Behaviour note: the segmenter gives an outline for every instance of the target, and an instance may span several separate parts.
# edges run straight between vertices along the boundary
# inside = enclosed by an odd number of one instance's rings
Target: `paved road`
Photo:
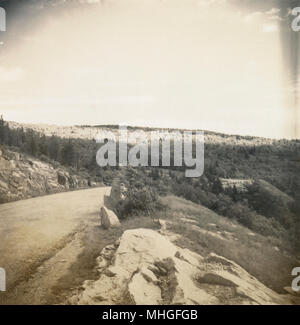
[[[17,291],[21,284],[26,282],[28,288],[28,283],[30,279],[36,272],[41,271],[42,267],[47,266],[47,275],[39,276],[46,278],[42,281],[50,281],[57,275],[61,276],[80,251],[80,244],[76,243],[76,235],[85,230],[88,224],[99,224],[99,213],[101,205],[103,204],[104,194],[109,194],[110,188],[107,187],[103,188],[96,188],[56,194],[9,203],[0,205],[0,266],[6,270],[7,282],[7,289],[6,293],[0,292],[0,304],[7,303],[18,302],[22,298],[16,299]],[[61,269],[57,268],[53,274],[49,273],[56,264],[62,261],[66,262]],[[59,252],[64,249],[64,253],[59,256]],[[51,265],[46,265],[52,257]],[[23,286],[24,295],[27,289]],[[42,302],[36,299],[36,303]],[[71,242],[74,244],[68,246]]]

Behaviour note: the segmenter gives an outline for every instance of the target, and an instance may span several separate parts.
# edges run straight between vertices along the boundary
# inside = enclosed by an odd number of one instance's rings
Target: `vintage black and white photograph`
[[[113,312],[113,306],[145,305],[150,306],[191,305],[195,306],[260,305],[300,305],[300,0],[0,0],[0,305],[70,305],[108,306],[112,308],[102,319],[120,319],[122,315]]]

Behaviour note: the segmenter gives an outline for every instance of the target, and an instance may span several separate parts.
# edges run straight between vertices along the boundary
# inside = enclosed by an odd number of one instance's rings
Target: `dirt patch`
[[[0,297],[0,305],[11,304],[18,304],[18,296],[20,296],[20,291],[18,288],[23,286],[23,284],[29,282],[32,276],[38,272],[39,268],[47,262],[53,256],[71,242],[74,238],[76,232],[73,232],[63,238],[53,247],[39,257],[39,259],[27,264],[26,268],[22,269],[22,275],[13,282],[9,284],[5,293],[2,293]]]
[[[51,304],[58,304],[63,303],[70,293],[72,289],[81,285],[86,280],[95,280],[98,274],[95,268],[96,264],[96,259],[99,255],[100,252],[104,247],[113,243],[122,235],[122,229],[104,230],[98,226],[94,226],[83,233],[81,240],[81,244],[83,248],[76,260],[71,266],[68,273],[64,275],[52,289],[54,301],[47,301]]]

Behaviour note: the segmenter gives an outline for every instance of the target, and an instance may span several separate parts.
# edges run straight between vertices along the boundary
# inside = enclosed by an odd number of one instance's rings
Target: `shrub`
[[[145,215],[149,215],[154,212],[158,208],[162,208],[162,204],[160,203],[159,196],[155,190],[154,191],[155,187],[153,187],[148,178],[138,171],[131,168],[128,168],[126,172],[127,177],[123,177],[119,180],[125,185],[126,191],[122,194],[126,197],[117,203],[115,208],[116,212],[120,218],[123,218],[139,214]]]
[[[257,182],[253,184],[248,186],[248,191],[246,195],[250,206],[254,209],[257,213],[269,218],[274,218],[278,221],[287,229],[291,227],[293,223],[293,218],[291,212],[281,198],[263,189]]]

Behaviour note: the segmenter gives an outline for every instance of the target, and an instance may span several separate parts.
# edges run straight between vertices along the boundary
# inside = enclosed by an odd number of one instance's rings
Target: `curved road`
[[[13,304],[26,303],[31,304],[48,303],[51,288],[57,283],[58,279],[65,275],[72,264],[83,250],[81,236],[90,227],[99,227],[99,214],[100,208],[103,204],[104,194],[109,195],[110,187],[104,187],[56,194],[19,201],[0,205],[0,267],[5,269],[7,280],[7,292],[0,292],[0,304]]]

